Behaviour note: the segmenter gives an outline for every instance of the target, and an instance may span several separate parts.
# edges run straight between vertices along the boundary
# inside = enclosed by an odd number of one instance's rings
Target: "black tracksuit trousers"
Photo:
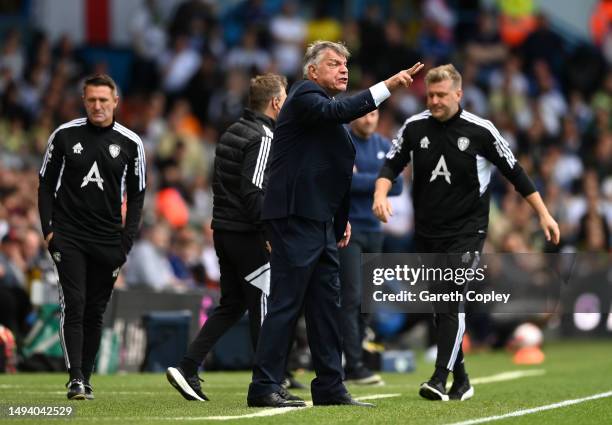
[[[60,322],[60,340],[62,345],[66,367],[70,371],[71,379],[80,378],[88,382],[94,367],[95,360],[100,343],[104,313],[120,268],[126,260],[126,255],[119,241],[115,244],[110,243],[106,244],[80,240],[55,231],[49,245],[49,250],[57,269],[59,281],[59,299],[61,311]]]
[[[465,302],[434,302],[434,319],[437,331],[437,352],[436,367],[453,371],[455,367],[463,362],[462,342],[465,329]],[[417,253],[437,254],[432,261],[437,267],[455,267],[473,268],[477,267],[485,239],[485,234],[480,234],[449,238],[424,238],[417,235],[415,239],[415,249]],[[446,291],[461,288],[465,294],[466,286],[445,285],[442,290]],[[463,263],[462,259],[464,254],[470,252],[469,263]]]
[[[220,280],[221,297],[220,302],[203,326],[194,340],[190,345],[181,366],[190,375],[196,371],[190,369],[198,367],[215,344],[244,314],[248,309],[251,341],[254,351],[256,347],[262,320],[266,313],[267,301],[267,296],[260,288],[269,287],[270,277],[269,255],[265,247],[265,240],[262,232],[236,232],[220,230],[214,230],[214,245],[219,261],[221,275]]]

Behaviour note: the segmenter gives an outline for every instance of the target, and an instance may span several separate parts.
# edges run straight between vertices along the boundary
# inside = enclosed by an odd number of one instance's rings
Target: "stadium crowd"
[[[301,60],[306,43],[319,39],[343,40],[353,54],[349,63],[351,89],[365,88],[420,59],[428,67],[452,61],[464,76],[464,108],[493,121],[508,141],[560,225],[562,237],[559,251],[610,252],[612,219],[612,27],[609,23],[587,43],[560,37],[546,17],[531,10],[516,18],[501,0],[496,8],[481,8],[478,1],[462,2],[470,5],[459,9],[454,1],[434,0],[403,2],[401,11],[369,2],[354,17],[332,2],[316,1],[307,8],[297,2],[247,0],[220,14],[211,1],[187,0],[171,13],[161,13],[159,1],[149,0],[132,18],[131,76],[124,76],[118,120],[138,133],[146,146],[148,172],[143,229],[118,282],[119,287],[145,286],[158,290],[180,290],[217,284],[219,272],[210,229],[212,198],[210,183],[216,141],[227,126],[239,117],[245,104],[250,76],[272,71],[286,75],[290,83],[301,77]],[[0,322],[23,336],[30,308],[30,292],[35,281],[53,283],[53,268],[43,244],[36,204],[37,174],[49,136],[60,123],[82,116],[80,83],[84,75],[109,69],[108,63],[87,61],[83,53],[87,46],[78,46],[67,36],[55,41],[35,28],[12,29],[2,36],[0,51]],[[492,179],[493,197],[488,252],[540,252],[550,250],[527,204],[498,175]],[[382,106],[378,131],[391,140],[406,117],[425,109],[423,71],[410,91],[394,97]],[[386,226],[386,251],[409,251],[411,247],[412,212],[409,200],[410,180],[408,171],[403,195],[393,200],[396,214]]]

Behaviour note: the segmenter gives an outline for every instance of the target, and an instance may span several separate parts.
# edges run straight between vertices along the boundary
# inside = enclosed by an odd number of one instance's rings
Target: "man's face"
[[[374,110],[363,116],[351,122],[350,126],[354,133],[361,138],[366,139],[372,135],[375,131],[377,127],[379,118],[379,114],[378,110]]]
[[[348,76],[347,59],[343,56],[330,49],[325,49],[318,64],[311,66],[309,70],[310,79],[320,85],[326,92],[332,96],[347,90],[348,80]]]
[[[95,86],[89,85],[85,87],[83,99],[88,118],[93,124],[102,127],[112,124],[114,111],[118,104],[118,98],[113,92],[111,88],[107,86]]]
[[[445,121],[452,117],[459,109],[459,104],[462,94],[462,90],[453,86],[453,83],[451,79],[429,84],[427,87],[427,106],[434,118],[440,121]]]

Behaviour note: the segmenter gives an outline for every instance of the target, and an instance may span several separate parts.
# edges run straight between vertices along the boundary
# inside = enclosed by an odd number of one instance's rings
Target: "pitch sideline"
[[[451,423],[446,425],[472,425],[495,421],[509,418],[523,416],[544,411],[556,409],[602,398],[612,397],[612,391],[608,391],[577,399],[571,399],[547,405],[540,406],[528,409],[519,410],[502,415],[491,416],[487,417],[472,419],[464,421]]]
[[[311,400],[306,402],[306,407],[300,408],[277,408],[267,409],[250,414],[231,416],[211,416],[196,418],[202,420],[229,420],[273,416],[286,413],[293,411],[305,409],[313,407]],[[392,394],[376,394],[358,397],[355,397],[356,400],[373,400],[386,398],[397,397],[402,394],[397,393]],[[191,418],[180,418],[183,419],[187,419],[191,420]]]

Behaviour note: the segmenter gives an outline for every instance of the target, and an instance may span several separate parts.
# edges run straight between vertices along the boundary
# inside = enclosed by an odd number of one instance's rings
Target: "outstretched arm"
[[[385,84],[389,90],[392,91],[399,87],[408,87],[412,84],[413,80],[413,76],[419,72],[424,66],[424,64],[418,62],[410,68],[399,72],[386,80],[385,79]]]
[[[323,95],[315,82],[310,86],[305,86],[303,92],[295,96],[293,101],[302,119],[306,122],[317,123],[323,121],[342,123],[347,123],[364,115],[376,109],[382,102],[388,98],[393,90],[402,87],[409,87],[413,81],[413,76],[423,68],[423,64],[418,62],[410,68],[399,72],[386,80],[375,85],[353,96],[338,98],[329,98]]]
[[[560,239],[560,233],[558,225],[549,212],[531,180],[516,159],[511,151],[508,143],[490,121],[484,121],[490,134],[490,140],[483,145],[483,153],[486,158],[493,163],[514,186],[517,191],[522,195],[538,215],[541,226],[548,241],[558,244]]]

